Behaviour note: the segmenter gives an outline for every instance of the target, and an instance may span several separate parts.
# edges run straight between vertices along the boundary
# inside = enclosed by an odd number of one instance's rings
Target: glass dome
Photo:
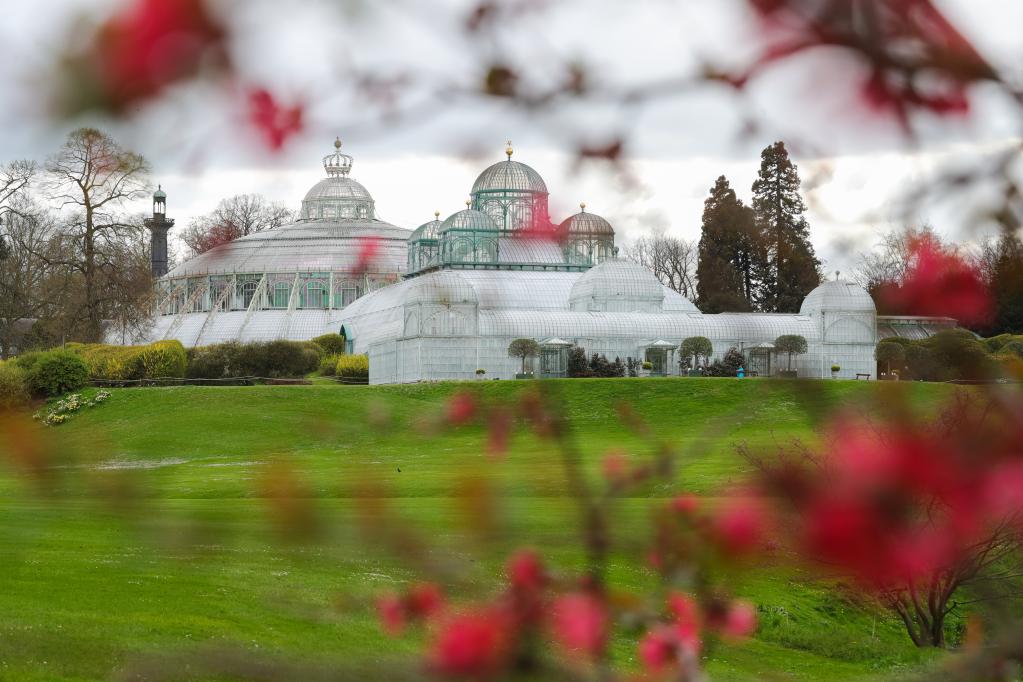
[[[437,240],[439,237],[441,229],[444,223],[439,220],[439,213],[435,213],[435,220],[425,223],[414,230],[409,238],[410,242]]]
[[[450,231],[472,231],[483,232],[488,231],[497,232],[499,228],[490,216],[478,210],[468,208],[452,215],[445,220],[439,229],[439,234],[443,234]]]
[[[610,223],[602,217],[593,213],[586,213],[584,204],[581,205],[582,211],[566,219],[561,225],[561,229],[570,235],[582,234],[595,235],[603,235],[614,236],[614,231]]]
[[[353,163],[353,157],[340,152],[341,142],[338,138],[334,143],[335,151],[323,158],[323,166],[327,176],[311,188],[303,199],[300,220],[362,220],[375,218],[373,198],[365,187],[349,176]]]
[[[856,284],[841,280],[832,280],[824,282],[809,293],[804,300],[800,309],[800,314],[811,314],[818,311],[863,312],[876,313],[876,308],[873,300],[865,289]]]
[[[548,194],[547,186],[538,172],[528,165],[509,159],[505,161],[499,162],[486,169],[479,175],[472,188],[472,195],[487,192],[500,192],[515,191]]]

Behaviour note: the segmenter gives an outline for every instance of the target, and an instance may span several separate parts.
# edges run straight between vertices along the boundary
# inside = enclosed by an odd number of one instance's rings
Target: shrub
[[[270,342],[241,343],[231,342],[193,349],[190,354],[187,375],[192,378],[216,379],[249,377],[282,378],[302,377],[318,370],[321,364],[321,348],[312,343],[278,340]]]
[[[578,346],[574,346],[567,352],[567,377],[580,378],[592,376],[587,359],[585,349]]]
[[[951,329],[942,331],[918,343],[931,349],[935,360],[943,369],[948,378],[957,379],[980,379],[989,378],[994,371],[993,362],[984,345],[969,331],[962,329]]]
[[[39,353],[31,361],[30,368],[27,373],[29,386],[33,394],[48,396],[57,396],[83,387],[89,379],[89,370],[84,361],[74,353],[64,350],[54,350]]]
[[[332,377],[336,375],[338,362],[340,358],[340,354],[330,354],[325,356],[320,360],[319,369],[319,374],[322,376],[327,376]]]
[[[831,367],[831,371],[834,372],[839,372],[841,369],[840,365],[834,364]]]
[[[336,371],[336,375],[346,383],[368,383],[369,369],[368,357],[365,355],[342,355],[338,357]]]
[[[317,345],[323,352],[325,356],[336,356],[344,354],[346,342],[345,338],[339,334],[329,333],[311,339],[311,343]]]
[[[203,347],[194,348],[189,351],[187,374],[188,378],[216,379],[245,376],[240,367],[241,344],[234,342],[230,342]]]
[[[13,362],[0,362],[0,410],[13,409],[26,405],[29,401],[30,395],[27,377],[23,369]]]
[[[999,349],[999,354],[1006,355],[1014,355],[1019,358],[1023,359],[1023,340],[1011,340]]]
[[[130,363],[132,368],[133,378],[145,379],[164,378],[180,378],[185,376],[188,364],[187,355],[184,348],[178,340],[168,340],[154,343],[147,346],[130,347]]]
[[[167,340],[144,346],[117,346],[101,344],[67,344],[66,349],[76,354],[85,362],[89,369],[90,377],[97,380],[118,381],[163,378],[180,378],[186,375],[188,364],[188,355],[182,345],[177,340]]]
[[[705,372],[705,376],[718,377],[732,377],[736,376],[738,369],[744,366],[745,360],[741,352],[735,347],[731,347],[720,360],[715,361],[706,367]]]

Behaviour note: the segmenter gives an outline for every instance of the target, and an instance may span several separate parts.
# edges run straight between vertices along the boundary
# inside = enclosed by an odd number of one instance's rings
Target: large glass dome
[[[274,338],[309,338],[324,328],[333,313],[369,292],[397,281],[407,268],[407,241],[410,231],[376,219],[372,195],[349,175],[353,157],[340,153],[341,142],[335,141],[335,151],[322,159],[326,175],[307,192],[298,221],[275,229],[250,234],[214,248],[177,266],[157,282],[157,316],[152,334],[155,339],[177,338],[190,347],[223,341]],[[362,254],[373,243],[373,262],[365,263]]]
[[[471,191],[472,208],[487,214],[503,231],[547,229],[550,224],[547,187],[541,176],[528,165],[512,160],[513,150],[510,144],[506,150],[507,160],[494,164],[483,171],[476,180]]]
[[[496,163],[486,169],[479,175],[472,188],[473,195],[483,192],[521,191],[547,194],[548,192],[546,184],[538,172],[528,165],[510,159]]]

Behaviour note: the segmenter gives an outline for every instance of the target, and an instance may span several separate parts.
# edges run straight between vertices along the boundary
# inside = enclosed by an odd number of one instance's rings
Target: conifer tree
[[[820,283],[820,263],[809,240],[809,227],[804,215],[806,208],[799,191],[800,183],[796,166],[790,160],[783,142],[779,141],[765,148],[762,153],[759,175],[753,186],[753,200],[752,205],[756,230],[766,246],[770,266],[764,274],[763,293],[760,309],[769,312],[797,312],[805,296]]]
[[[1005,333],[1023,333],[1023,243],[1014,232],[1004,232],[998,241],[988,277],[988,282],[994,306],[994,318],[990,327],[986,332],[990,335]]]
[[[701,236],[698,248],[697,283],[697,304],[703,312],[708,313],[751,311],[758,283],[751,263],[753,259],[750,241],[754,238],[751,213],[737,197],[724,176],[720,175],[705,202]]]

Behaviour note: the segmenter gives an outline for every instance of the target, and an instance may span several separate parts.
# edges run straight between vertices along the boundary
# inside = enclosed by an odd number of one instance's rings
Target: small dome
[[[569,235],[578,234],[586,234],[614,236],[614,231],[610,223],[602,217],[593,213],[588,213],[584,210],[568,218],[561,224],[561,229]]]
[[[498,227],[491,217],[480,211],[468,208],[454,214],[447,218],[439,228],[438,232],[442,234],[450,230],[469,231],[498,231]]]
[[[548,190],[542,177],[532,167],[510,159],[496,163],[483,171],[473,185],[471,194],[508,191],[515,192],[530,192],[547,194]]]
[[[438,240],[440,231],[444,223],[438,219],[425,223],[414,230],[409,238],[409,242],[414,242],[426,240]]]
[[[873,300],[865,289],[856,284],[841,280],[830,280],[823,283],[809,293],[804,300],[799,313],[805,315],[824,310],[846,312],[865,312],[876,313],[876,307]]]
[[[330,201],[350,199],[369,201],[373,201],[372,197],[366,188],[358,182],[348,177],[340,176],[334,176],[322,179],[308,191],[303,201]]]
[[[620,258],[612,258],[590,269],[577,280],[572,287],[569,300],[571,309],[575,311],[614,312],[662,312],[664,297],[664,287],[650,270],[642,266]]]
[[[158,189],[153,193],[153,198],[157,200],[165,200],[167,197],[166,193],[162,190],[162,186],[158,184]]]

